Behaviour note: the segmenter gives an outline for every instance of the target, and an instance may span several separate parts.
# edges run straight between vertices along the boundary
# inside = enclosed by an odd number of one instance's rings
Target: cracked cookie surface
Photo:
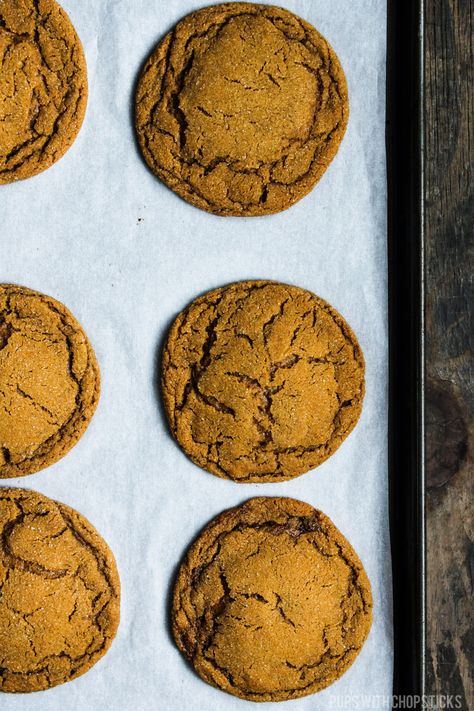
[[[370,630],[372,615],[372,598],[369,580],[356,553],[329,518],[308,504],[289,498],[258,497],[221,514],[208,525],[193,544],[180,568],[175,586],[172,613],[173,634],[178,647],[205,681],[241,698],[256,701],[279,701],[292,699],[314,693],[338,679],[352,663],[361,649]]]
[[[289,479],[318,466],[336,450],[355,425],[360,414],[364,392],[364,359],[355,335],[340,314],[322,299],[298,287],[267,281],[249,281],[236,283],[211,291],[192,302],[176,319],[169,333],[162,358],[162,393],[171,431],[182,448],[195,463],[214,474],[240,482],[268,482]]]
[[[0,284],[0,478],[21,476],[33,473],[59,460],[75,445],[86,429],[97,406],[100,390],[100,372],[94,352],[81,326],[64,305],[48,296],[21,286]]]
[[[285,9],[250,3],[227,3],[202,9],[185,17],[161,42],[149,57],[139,80],[136,97],[136,130],[142,153],[151,170],[178,195],[199,208],[221,215],[262,215],[278,212],[289,207],[308,193],[323,174],[336,153],[345,131],[349,113],[346,80],[336,54],[321,34],[308,23]]]
[[[87,100],[87,70],[81,43],[66,13],[54,0],[0,0],[0,185],[33,176],[54,164],[71,146],[83,122]]]
[[[86,672],[107,652],[118,628],[120,613],[120,582],[113,554],[105,542],[87,520],[75,510],[35,492],[21,489],[0,488],[0,692],[31,692],[46,689],[68,681]]]

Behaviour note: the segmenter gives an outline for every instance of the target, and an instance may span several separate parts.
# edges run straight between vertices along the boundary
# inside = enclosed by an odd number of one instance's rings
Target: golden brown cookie
[[[215,5],[188,15],[163,39],[147,60],[139,81],[136,97],[136,129],[141,150],[150,169],[175,192],[193,205],[216,214],[244,216],[276,213],[289,207],[308,193],[320,178],[335,155],[345,132],[349,113],[346,80],[337,56],[323,36],[307,22],[282,8],[244,2]]]
[[[174,592],[172,615],[173,634],[177,645],[205,681],[227,692],[251,701],[282,701],[308,695],[324,688],[340,677],[352,663],[362,648],[371,626],[372,602],[370,583],[357,554],[328,517],[308,504],[293,499],[258,497],[219,515],[202,532],[190,549],[179,571]]]
[[[120,613],[120,582],[113,554],[105,542],[87,520],[75,510],[35,492],[21,489],[0,488],[0,692],[29,692],[47,689],[75,678],[89,670],[108,650],[118,628]]]
[[[353,428],[359,418],[364,392],[364,359],[355,335],[341,315],[326,302],[312,293],[297,287],[268,281],[247,281],[233,284],[211,291],[192,302],[176,319],[170,331],[163,355],[162,372],[162,388],[165,406],[172,432],[180,445],[196,464],[219,476],[241,482],[268,482],[289,479],[316,467],[334,452]]]
[[[53,0],[0,0],[0,185],[33,176],[49,167],[65,153],[74,141],[83,121],[87,100],[87,79],[86,64],[81,43],[65,11]]]
[[[81,326],[64,305],[48,296],[21,286],[0,284],[0,478],[22,476],[36,472],[60,459],[74,446],[87,428],[98,403],[100,388],[100,373],[94,352]]]

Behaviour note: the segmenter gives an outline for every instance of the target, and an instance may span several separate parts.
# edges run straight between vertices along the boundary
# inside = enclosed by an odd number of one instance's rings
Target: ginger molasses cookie
[[[187,16],[165,36],[146,62],[139,81],[136,97],[136,129],[141,150],[150,169],[175,192],[193,205],[216,214],[244,216],[276,213],[289,207],[309,192],[320,178],[335,155],[345,132],[349,112],[346,80],[337,56],[324,37],[307,22],[282,8],[244,2],[220,4],[199,10]]]
[[[177,645],[205,681],[227,692],[251,701],[279,701],[292,699],[314,693],[335,681],[348,669],[362,648],[371,626],[372,602],[370,583],[357,554],[328,517],[308,504],[293,499],[259,497],[221,514],[205,528],[190,549],[179,571],[174,592],[172,615],[173,634]]]
[[[87,81],[86,64],[81,43],[66,13],[54,0],[0,0],[0,61],[2,68],[0,75],[0,185],[35,175],[49,167],[65,153],[74,141],[83,121],[87,100]]]
[[[60,459],[72,448],[86,430],[98,403],[100,387],[100,373],[94,352],[80,324],[63,304],[48,296],[21,286],[0,284],[0,478],[21,476],[36,472]]]
[[[120,582],[113,554],[105,542],[87,520],[75,510],[35,492],[20,489],[0,488],[0,636],[0,692],[30,692],[47,689],[70,680],[86,672],[107,652],[118,628],[120,613]]]
[[[354,333],[340,314],[322,299],[301,288],[269,281],[248,281],[233,284],[211,291],[192,302],[176,319],[171,329],[164,349],[162,367],[162,392],[171,430],[178,443],[196,464],[219,476],[241,482],[268,482],[289,479],[316,467],[336,450],[355,425],[360,414],[364,392],[364,359]]]

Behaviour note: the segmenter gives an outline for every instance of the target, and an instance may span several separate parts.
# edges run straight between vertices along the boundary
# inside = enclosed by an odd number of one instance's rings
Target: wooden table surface
[[[425,39],[425,93],[426,142],[425,153],[426,187],[426,332],[427,494],[427,602],[428,622],[427,689],[429,694],[452,694],[461,696],[463,710],[474,709],[474,603],[474,515],[473,511],[474,451],[474,250],[472,170],[474,145],[473,32],[474,0],[426,0]]]

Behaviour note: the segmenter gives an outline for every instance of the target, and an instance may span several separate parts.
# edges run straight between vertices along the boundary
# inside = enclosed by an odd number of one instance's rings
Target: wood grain
[[[469,0],[425,0],[425,99],[426,137],[425,158],[426,182],[426,362],[427,384],[426,400],[427,490],[427,658],[427,691],[431,694],[452,694],[460,696],[463,709],[474,709],[473,671],[474,667],[473,589],[474,585],[474,515],[473,511],[474,441],[474,309],[473,170],[474,103],[472,54],[473,26],[473,2]]]

